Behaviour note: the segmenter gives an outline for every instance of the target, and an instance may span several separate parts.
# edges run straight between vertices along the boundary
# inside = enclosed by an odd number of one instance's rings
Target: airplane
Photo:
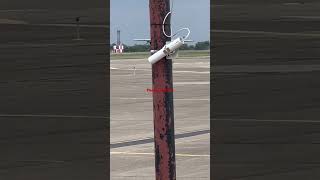
[[[174,59],[178,56],[178,50],[175,50],[175,51],[166,57],[173,60]],[[151,43],[151,39],[132,39],[135,41],[142,41],[150,44]],[[184,40],[184,42],[193,42],[193,40]],[[151,50],[151,53],[153,54],[158,51],[155,50]],[[173,62],[174,64],[174,61]]]
[[[149,43],[151,42],[151,39],[132,39],[135,41],[143,41]],[[184,42],[193,42],[193,40],[184,40]]]

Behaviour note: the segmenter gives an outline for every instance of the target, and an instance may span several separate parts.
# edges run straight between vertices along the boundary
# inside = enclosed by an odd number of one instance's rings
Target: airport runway
[[[317,1],[267,1],[226,1],[214,2],[219,5],[213,5],[211,19],[214,27],[211,32],[214,47],[212,52],[213,58],[212,78],[213,82],[212,121],[214,136],[212,167],[213,171],[212,178],[216,180],[266,180],[275,179],[284,180],[319,179],[320,161],[319,151],[320,125],[320,86],[319,82],[320,72],[320,15],[319,11],[320,5]]]
[[[149,88],[152,89],[151,65],[147,62],[147,57],[143,59],[123,59],[111,60],[111,123],[110,130],[111,144],[110,148],[111,164],[111,179],[118,180],[153,180],[155,177],[155,171],[153,130],[153,115],[152,94],[146,90]],[[175,124],[177,179],[186,180],[210,180],[210,114],[209,110],[210,106],[210,68],[209,57],[195,57],[191,58],[175,59],[173,66],[174,102]]]
[[[85,23],[97,24],[102,23],[106,18],[96,21],[90,21],[90,18],[100,16],[100,10],[76,10],[68,12],[67,10],[57,10],[47,11],[45,9],[41,12],[32,10],[6,11],[0,11],[0,123],[0,179],[7,180],[36,180],[40,179],[47,180],[69,180],[108,179],[108,165],[106,160],[108,126],[108,104],[109,100],[106,95],[109,90],[106,81],[108,72],[107,59],[108,48],[106,44],[108,36],[106,28],[86,27],[81,27],[81,37],[85,40],[73,40],[76,36],[75,26],[54,26],[42,25],[50,20],[54,23],[73,23],[73,18],[80,14],[85,14],[89,17]]]

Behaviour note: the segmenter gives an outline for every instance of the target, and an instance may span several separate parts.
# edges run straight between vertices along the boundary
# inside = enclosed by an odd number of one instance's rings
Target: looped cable
[[[183,40],[187,39],[189,37],[190,33],[190,29],[188,28],[183,28],[179,29],[176,33],[172,34],[172,29],[170,35],[168,35],[166,34],[164,26],[167,18],[169,15],[170,14],[172,14],[172,8],[167,14],[164,19],[162,25],[163,34],[167,37],[171,37],[170,38],[175,36],[176,35],[180,32],[184,30],[187,30],[188,31],[187,35],[183,37]],[[172,1],[171,9],[173,6],[173,0]]]

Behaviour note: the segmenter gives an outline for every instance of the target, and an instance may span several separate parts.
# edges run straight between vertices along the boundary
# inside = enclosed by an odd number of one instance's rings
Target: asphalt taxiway
[[[151,66],[146,57],[142,59],[117,59],[111,60],[110,69],[111,67],[111,112],[110,141],[110,151],[111,179],[120,180],[128,180],[133,179],[150,180],[155,178],[154,143],[153,135],[154,131],[153,122],[153,115],[152,94],[157,92],[148,92],[147,89],[152,89],[152,85]],[[210,179],[210,91],[210,64],[209,57],[203,57],[181,58],[174,60],[173,67],[174,103],[175,123],[176,157],[177,179],[200,179],[198,180]]]

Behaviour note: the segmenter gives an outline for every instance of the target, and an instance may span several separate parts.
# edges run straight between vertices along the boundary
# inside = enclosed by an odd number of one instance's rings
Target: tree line
[[[210,42],[208,41],[204,41],[202,42],[198,42],[194,45],[183,44],[179,49],[182,50],[209,50],[210,48]],[[130,46],[123,44],[125,53],[126,52],[146,52],[150,51],[150,44],[137,44]],[[110,45],[110,50],[112,50],[115,43],[114,43]]]

